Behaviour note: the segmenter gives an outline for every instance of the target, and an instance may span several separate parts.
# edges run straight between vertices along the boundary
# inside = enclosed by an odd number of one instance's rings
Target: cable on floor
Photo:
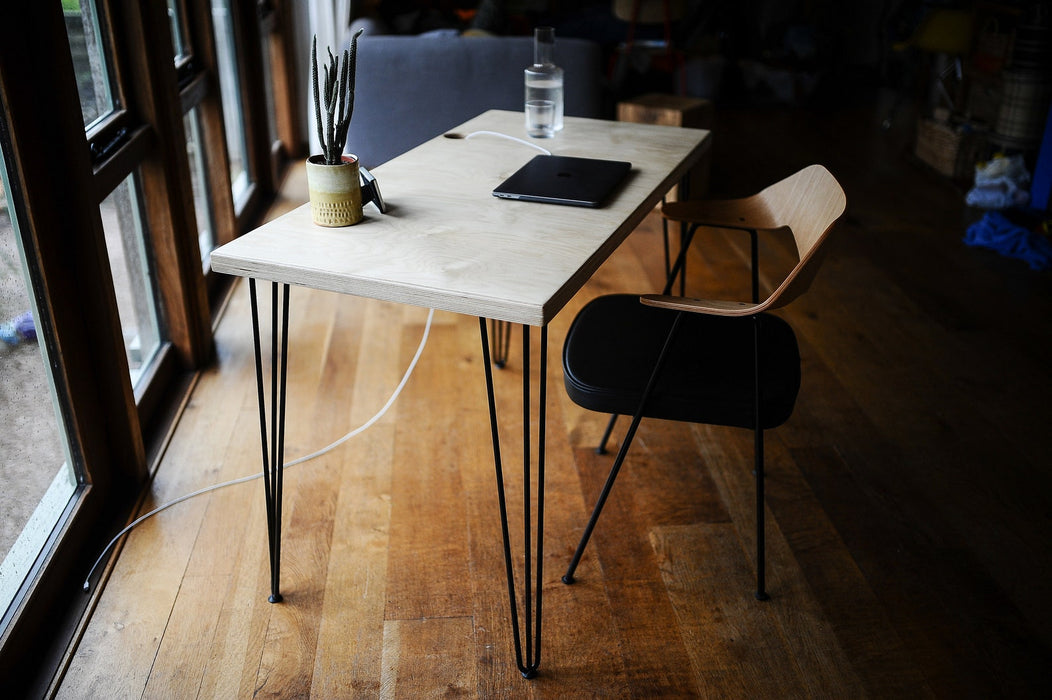
[[[367,421],[327,446],[307,455],[298,458],[284,464],[283,470],[325,455],[348,440],[362,433],[382,418],[397,399],[411,376],[425,348],[430,331],[435,310],[430,308],[423,334],[415,354],[401,380],[383,407]],[[91,589],[91,580],[97,568],[108,553],[120,539],[146,520],[171,507],[202,495],[224,488],[248,482],[262,477],[262,471],[255,474],[212,485],[184,495],[165,503],[136,519],[119,532],[105,547],[91,568],[83,585],[83,590],[88,593]]]

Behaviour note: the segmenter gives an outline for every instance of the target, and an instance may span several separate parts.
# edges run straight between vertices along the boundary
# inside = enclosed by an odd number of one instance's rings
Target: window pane
[[[63,9],[77,81],[85,128],[117,107],[108,56],[109,37],[104,35],[95,3],[90,0],[62,0]]]
[[[7,623],[20,589],[74,494],[78,481],[49,368],[46,346],[37,320],[39,315],[26,266],[26,260],[7,196],[7,173],[0,153],[0,251],[0,424],[0,609],[0,632]]]
[[[271,46],[269,33],[260,21],[260,32],[262,52],[262,62],[265,94],[267,109],[268,144],[273,145],[278,139],[276,123],[276,112],[274,91]]]
[[[152,256],[147,248],[140,201],[134,173],[124,180],[100,205],[108,252],[122,330],[133,386],[137,385],[143,373],[157,353],[161,340],[152,270]]]
[[[176,61],[184,57],[189,56],[190,52],[185,38],[186,32],[184,27],[182,10],[183,4],[180,0],[167,0],[168,13],[170,21],[174,52]]]
[[[187,141],[187,152],[189,160],[195,212],[199,236],[199,243],[204,271],[209,270],[210,252],[216,247],[216,239],[212,222],[210,198],[208,196],[207,172],[203,153],[199,111],[195,107],[184,116],[184,129]]]
[[[235,35],[229,0],[212,0],[212,8],[220,86],[227,146],[230,163],[230,175],[232,191],[235,206],[239,211],[250,182],[247,168],[244,118],[241,103]]]

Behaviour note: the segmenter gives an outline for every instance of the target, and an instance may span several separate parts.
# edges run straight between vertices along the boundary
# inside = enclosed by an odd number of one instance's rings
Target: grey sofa
[[[488,109],[523,110],[524,94],[523,69],[533,61],[533,39],[529,37],[462,36],[442,33],[435,35],[403,36],[362,36],[358,43],[355,103],[346,152],[357,154],[365,167],[374,167]],[[565,72],[565,115],[599,117],[602,110],[600,50],[598,44],[584,40],[561,38],[556,40],[555,61]]]

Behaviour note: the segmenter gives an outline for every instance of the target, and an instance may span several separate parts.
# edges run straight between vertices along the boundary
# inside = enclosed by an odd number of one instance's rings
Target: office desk
[[[280,602],[280,542],[289,284],[478,316],[485,371],[516,658],[521,674],[535,676],[540,657],[544,487],[544,444],[548,323],[609,255],[709,148],[708,131],[567,117],[565,128],[555,138],[530,141],[557,154],[631,161],[633,171],[604,207],[593,209],[503,200],[491,196],[492,189],[537,154],[534,148],[487,132],[524,138],[523,113],[491,110],[373,170],[390,210],[384,215],[368,204],[364,221],[350,228],[322,228],[311,223],[309,205],[302,206],[213,251],[210,262],[215,271],[249,278],[271,568],[271,602]],[[523,325],[523,425],[524,637],[520,632],[493,386],[488,321]],[[271,281],[270,360],[270,417],[269,424],[255,280]],[[537,435],[532,435],[530,326],[540,327]]]

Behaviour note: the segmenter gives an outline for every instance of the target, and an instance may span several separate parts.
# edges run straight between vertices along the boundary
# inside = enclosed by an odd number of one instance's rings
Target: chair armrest
[[[745,317],[752,316],[760,312],[770,304],[770,299],[758,304],[735,301],[697,299],[668,295],[655,295],[642,295],[639,300],[645,305],[682,311],[729,317]]]

